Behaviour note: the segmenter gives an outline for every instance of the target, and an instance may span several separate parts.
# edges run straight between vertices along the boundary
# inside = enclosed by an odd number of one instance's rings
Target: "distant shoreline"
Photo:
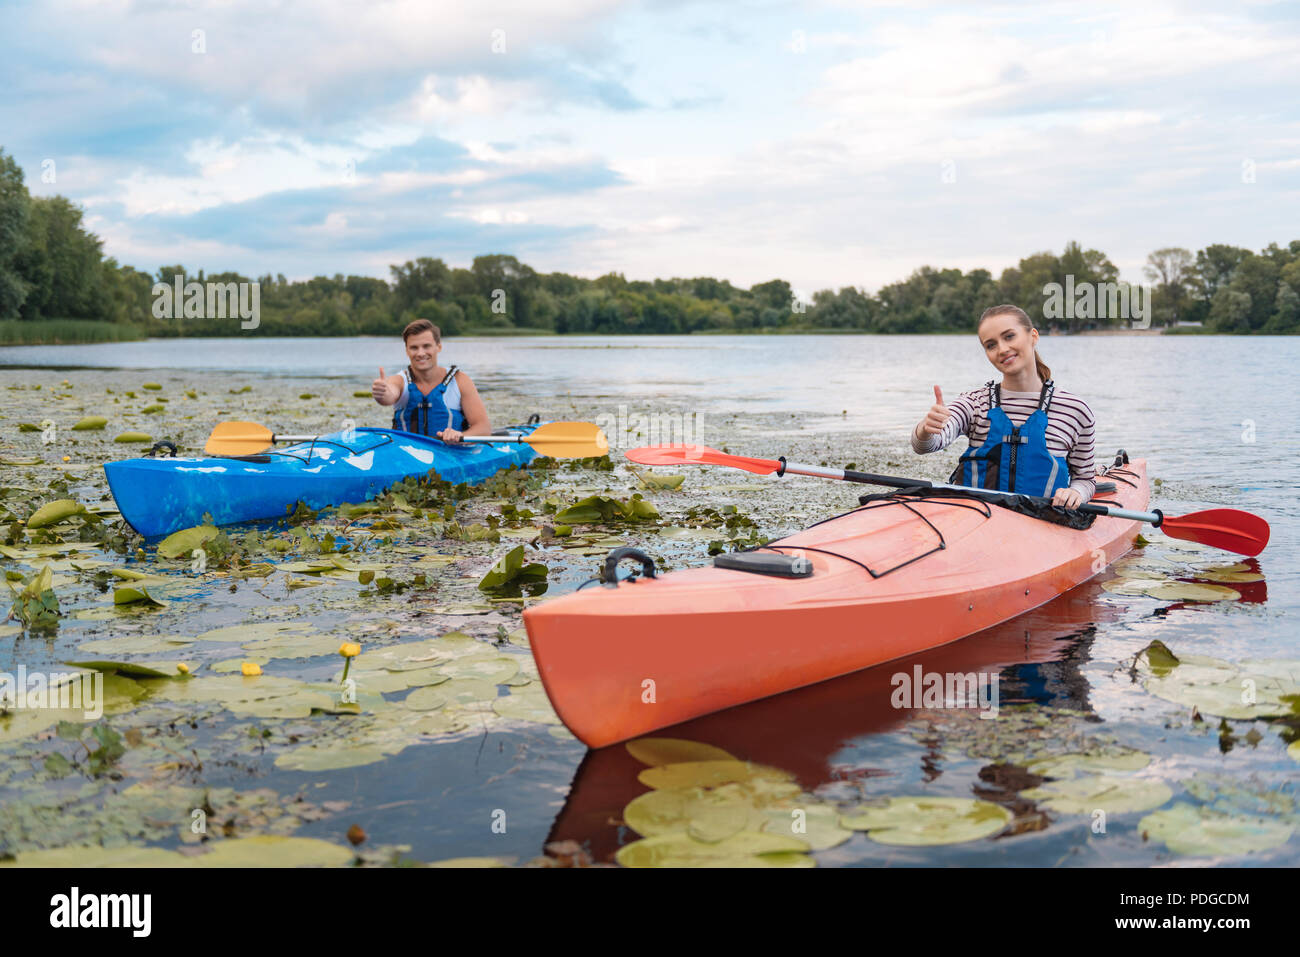
[[[587,332],[557,333],[552,330],[522,329],[512,330],[468,331],[457,335],[444,335],[448,339],[496,338],[603,338],[613,341],[634,337],[649,337],[780,336],[823,335],[899,337],[938,335],[947,336],[963,336],[973,334],[974,330],[906,333],[900,332],[870,332],[862,330],[834,329],[730,330],[703,330],[692,333],[603,333]],[[149,342],[173,340],[240,339],[298,339],[321,338],[340,339],[369,338],[382,339],[388,336],[370,334],[330,335],[290,335],[262,336],[236,332],[230,334],[207,336],[158,336],[123,339],[64,341],[0,341],[0,348],[93,345],[112,343]],[[1051,339],[1074,336],[1124,336],[1209,335],[1232,336],[1240,334],[1210,332],[1198,327],[1158,327],[1147,329],[1096,329],[1070,333],[1040,329],[1040,334]],[[395,331],[391,338],[400,337],[400,331]]]

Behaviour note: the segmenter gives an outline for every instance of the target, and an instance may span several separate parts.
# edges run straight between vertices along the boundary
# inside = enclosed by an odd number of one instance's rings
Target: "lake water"
[[[1096,413],[1099,459],[1122,447],[1147,461],[1156,485],[1151,504],[1172,515],[1215,506],[1249,510],[1269,520],[1273,539],[1256,564],[1265,581],[1244,588],[1242,601],[1205,604],[1116,595],[1091,584],[1028,616],[915,659],[929,670],[999,670],[1005,695],[1055,712],[1065,735],[1087,729],[1153,757],[1138,776],[1168,785],[1176,803],[1241,819],[1256,812],[1293,827],[1299,824],[1295,762],[1285,751],[1296,732],[1276,721],[1205,722],[1143,690],[1124,668],[1155,637],[1176,651],[1231,660],[1297,660],[1300,456],[1299,338],[1111,336],[1042,338],[1039,351],[1060,387],[1084,396]],[[448,339],[440,360],[471,373],[498,424],[526,412],[588,420],[640,412],[699,413],[702,442],[734,451],[944,479],[957,452],[919,459],[907,447],[908,432],[931,404],[936,383],[950,399],[994,376],[975,337],[711,336]],[[702,720],[666,734],[711,743],[743,758],[788,769],[817,799],[843,807],[859,800],[903,795],[978,796],[1015,808],[1026,825],[1014,836],[933,847],[887,847],[861,835],[814,856],[822,866],[892,863],[1093,866],[1179,862],[1293,865],[1300,861],[1300,837],[1258,852],[1188,855],[1140,838],[1137,813],[1117,813],[1100,839],[1085,815],[1017,806],[1024,784],[1004,762],[983,758],[980,723],[880,708],[891,665]],[[617,821],[623,805],[641,792],[635,763],[620,746],[589,753],[571,738],[511,729],[410,748],[380,764],[325,774],[323,793],[353,802],[349,814],[382,844],[407,844],[422,861],[467,855],[536,858],[548,840],[576,840],[601,860],[633,838]],[[199,446],[214,417],[255,417],[284,432],[336,426],[342,415],[385,425],[373,403],[331,400],[367,388],[381,365],[391,374],[405,363],[400,341],[377,339],[231,339],[0,349],[0,385],[58,384],[115,396],[150,377],[171,397],[192,386],[212,400],[189,416],[165,413],[167,434]],[[785,533],[852,504],[854,490],[811,479],[766,479],[715,469],[689,474],[681,502],[731,504],[753,512],[767,534]],[[240,619],[251,599],[211,591],[194,605],[171,608],[172,627],[188,634]],[[40,418],[44,408],[32,393],[12,391],[0,436],[9,449],[40,453],[40,443],[11,424]],[[259,781],[220,771],[229,787],[301,787],[312,775],[268,770]],[[550,594],[563,593],[589,576],[592,563],[555,560]],[[484,817],[499,806],[513,809],[509,834],[493,833]],[[68,622],[59,633],[68,655],[93,625]],[[1158,532],[1148,532],[1153,560],[1181,558]],[[677,565],[705,562],[703,541],[674,552]],[[79,487],[86,496],[104,493],[102,475],[88,469]],[[297,833],[338,838],[337,821],[307,825]],[[19,659],[22,637],[0,641],[5,666]],[[607,479],[618,497],[632,487],[622,469]],[[632,529],[620,535],[632,544],[658,544]],[[112,637],[116,625],[95,622],[94,638]],[[477,618],[454,624],[476,635]],[[666,517],[677,500],[659,496]],[[254,398],[233,395],[247,383]],[[299,393],[327,397],[304,404]]]
[[[730,336],[648,337],[448,338],[440,360],[468,371],[483,390],[499,389],[539,399],[570,395],[606,407],[629,401],[667,400],[687,409],[715,415],[757,409],[816,417],[802,425],[830,432],[864,430],[903,437],[929,406],[936,383],[951,397],[994,376],[973,336]],[[1300,376],[1295,372],[1300,343],[1295,337],[1109,336],[1042,338],[1039,351],[1060,387],[1086,397],[1098,419],[1098,449],[1119,446],[1140,449],[1152,460],[1155,475],[1209,483],[1294,488],[1300,483],[1300,435],[1285,426],[1300,412]],[[400,341],[374,338],[247,338],[154,340],[140,343],[0,348],[0,366],[228,371],[270,377],[341,378],[365,389],[382,365],[390,375],[406,364]]]

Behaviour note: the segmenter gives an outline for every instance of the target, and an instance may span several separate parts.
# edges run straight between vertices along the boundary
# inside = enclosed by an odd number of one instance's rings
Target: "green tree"
[[[789,283],[783,280],[778,279],[752,286],[749,292],[762,306],[789,313],[792,307],[793,296],[792,289]]]
[[[26,189],[22,170],[13,159],[0,150],[0,320],[17,318],[27,295],[27,286],[15,265],[15,256],[27,241],[30,212],[30,198]]]
[[[1144,271],[1146,278],[1155,285],[1154,317],[1157,325],[1175,325],[1186,311],[1191,291],[1190,284],[1195,274],[1195,259],[1189,250],[1179,247],[1167,247],[1154,251],[1149,255]]]
[[[1209,320],[1214,331],[1228,333],[1249,332],[1252,307],[1251,299],[1248,294],[1233,290],[1227,286],[1220,286],[1214,297],[1209,313]]]
[[[1247,295],[1252,304],[1248,318],[1248,331],[1260,331],[1268,322],[1272,315],[1277,294],[1279,268],[1273,260],[1264,256],[1249,254],[1240,261],[1228,286],[1235,292]]]
[[[1015,272],[1015,287],[1008,289],[1009,283],[1004,281],[1002,291],[1010,293],[1005,301],[1018,306],[1024,310],[1035,324],[1060,322],[1074,328],[1076,321],[1069,318],[1072,309],[1063,317],[1044,320],[1044,307],[1048,294],[1046,290],[1052,284],[1064,285],[1066,272],[1059,257],[1050,252],[1039,252],[1021,260]],[[1004,271],[1004,280],[1009,279]]]
[[[1289,334],[1300,332],[1300,296],[1287,282],[1280,282],[1275,300],[1274,311],[1263,331],[1269,334]]]
[[[440,302],[435,299],[428,299],[418,305],[416,311],[420,318],[424,318],[438,326],[443,337],[460,335],[465,332],[465,314],[460,305],[454,302]]]
[[[1203,298],[1213,302],[1220,287],[1230,283],[1237,267],[1244,258],[1251,255],[1250,250],[1216,243],[1196,253],[1196,273],[1201,282]]]
[[[82,210],[62,196],[33,198],[26,244],[14,259],[18,269],[30,288],[22,309],[25,318],[60,318],[107,319],[109,311],[102,267],[101,241],[82,227]]]
[[[413,261],[408,261],[400,266],[389,266],[393,284],[393,293],[397,310],[414,310],[418,303],[430,299],[445,301],[453,295],[452,273],[442,260],[428,257],[420,257]]]

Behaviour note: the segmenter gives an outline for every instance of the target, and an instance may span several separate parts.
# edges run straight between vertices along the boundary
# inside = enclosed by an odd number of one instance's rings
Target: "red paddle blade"
[[[1165,516],[1159,528],[1172,537],[1196,542],[1248,556],[1258,555],[1267,545],[1270,535],[1270,527],[1265,520],[1254,514],[1234,509],[1214,509],[1192,513],[1184,516]]]
[[[701,445],[677,444],[661,444],[624,451],[625,458],[639,464],[655,466],[674,465],[718,465],[738,468],[757,474],[772,474],[781,468],[780,461],[732,455]]]

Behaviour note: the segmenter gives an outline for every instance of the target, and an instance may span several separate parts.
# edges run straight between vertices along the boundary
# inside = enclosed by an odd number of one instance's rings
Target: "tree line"
[[[394,334],[413,318],[428,318],[450,335],[481,333],[673,334],[719,332],[839,331],[873,333],[969,332],[983,308],[1006,301],[1022,306],[1040,327],[1068,330],[1129,326],[1129,318],[1085,310],[1044,314],[1047,287],[1118,284],[1118,269],[1104,253],[1069,242],[1061,253],[1035,252],[996,277],[988,270],[922,268],[872,294],[857,285],[818,291],[806,302],[797,300],[788,281],[777,279],[743,288],[709,277],[628,281],[620,272],[589,280],[559,272],[539,273],[510,254],[476,256],[469,268],[450,267],[440,258],[422,257],[391,267],[389,279],[339,274],[289,282],[284,275],[190,272],[178,263],[147,273],[103,256],[101,240],[84,228],[81,209],[63,197],[31,197],[16,163],[0,150],[0,320],[25,322],[75,320],[114,324],[156,337],[230,334],[340,336]],[[1145,268],[1152,326],[1196,325],[1216,333],[1300,334],[1300,239],[1284,246],[1273,243],[1259,252],[1228,245],[1212,245],[1195,252],[1175,247],[1151,252]],[[172,284],[176,276],[201,283],[259,282],[261,317],[256,329],[241,331],[237,319],[174,318],[156,315],[155,283]]]

